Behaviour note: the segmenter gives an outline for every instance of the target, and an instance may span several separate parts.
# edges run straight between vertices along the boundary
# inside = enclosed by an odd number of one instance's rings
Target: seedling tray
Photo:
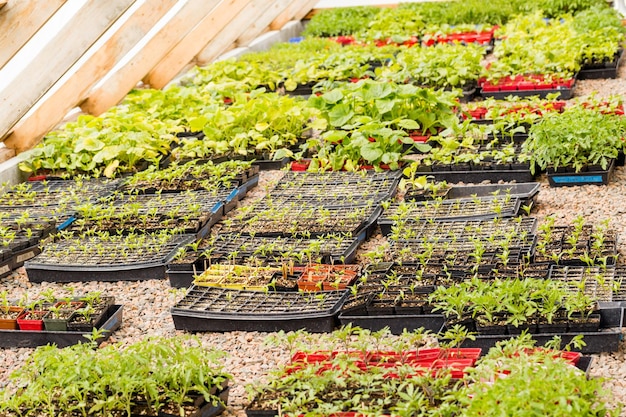
[[[547,98],[548,95],[559,93],[558,100],[568,100],[572,98],[575,86],[575,82],[571,87],[561,87],[550,89],[520,90],[485,91],[485,89],[481,87],[480,94],[483,98],[493,98],[497,100],[506,100],[506,98],[510,96],[519,97],[527,97],[536,96],[543,99]]]
[[[337,236],[338,240],[328,236],[318,239],[311,239],[287,237],[267,237],[230,234],[220,234],[215,237],[210,249],[210,258],[215,261],[233,259],[233,253],[236,260],[244,260],[248,258],[262,259],[267,263],[271,263],[277,259],[283,258],[285,253],[304,254],[310,252],[313,259],[320,259],[320,263],[350,263],[355,259],[356,251],[361,242],[355,238]]]
[[[623,49],[620,49],[617,53],[613,61],[605,63],[593,65],[586,64],[582,66],[582,67],[578,73],[578,79],[582,80],[587,79],[613,79],[617,78],[617,71],[621,62],[623,54]]]
[[[583,334],[583,339],[586,344],[579,352],[586,354],[617,351],[622,337],[622,324],[624,312],[619,303],[604,303],[598,311],[601,320],[599,331],[595,332],[575,333],[543,333],[531,334],[532,338],[536,340],[539,346],[543,345],[555,336],[560,336],[562,339],[562,345],[569,343],[573,337],[579,334]],[[517,335],[477,335],[475,341],[467,340],[463,342],[462,347],[479,347],[486,350],[494,346],[498,341],[507,340]]]
[[[180,164],[176,170],[179,172],[174,180],[161,180],[156,173],[152,179],[134,179],[130,177],[126,184],[120,187],[120,191],[136,194],[175,193],[187,191],[194,191],[203,190],[212,191],[233,186],[240,186],[251,179],[258,176],[259,169],[255,165],[245,170],[241,167],[232,168],[228,166],[217,168],[220,164],[214,164],[209,159],[188,160],[185,165],[189,164],[183,172]],[[217,166],[213,172],[212,168],[213,166]],[[171,175],[167,172],[165,176]],[[204,171],[203,166],[207,166]]]
[[[498,247],[504,240],[508,239],[510,246],[527,246],[533,244],[537,223],[537,219],[530,217],[523,217],[519,218],[510,217],[501,219],[483,219],[479,220],[469,219],[452,222],[440,221],[429,222],[425,221],[404,222],[403,227],[410,230],[414,240],[419,240],[431,242],[457,242],[461,244],[470,242],[474,239],[483,240],[487,248]],[[507,238],[507,233],[515,232],[516,236],[512,238]],[[383,228],[383,234],[388,235],[387,230]],[[522,235],[526,237],[521,239]]]
[[[547,172],[548,181],[551,187],[569,186],[588,185],[608,185],[610,179],[613,173],[615,165],[615,160],[612,159],[609,164],[606,170],[602,170],[600,167],[591,168],[587,170],[579,172]]]
[[[613,301],[613,286],[615,275],[615,268],[610,266],[606,268],[595,266],[573,266],[551,265],[548,278],[566,283],[573,293],[578,291],[582,288],[584,293],[599,301]]]
[[[11,268],[16,269],[24,265],[25,262],[33,258],[37,255],[41,253],[41,249],[39,245],[36,245],[29,247],[13,253],[13,264]]]
[[[401,177],[401,172],[390,171],[382,173],[378,173],[371,171],[366,171],[365,175],[357,173],[348,173],[335,171],[323,173],[295,172],[289,171],[270,193],[273,199],[296,201],[305,201],[318,205],[339,207],[372,202],[375,203],[392,198],[395,194]]]
[[[280,170],[287,166],[290,162],[290,158],[286,157],[285,158],[278,160],[254,159],[253,160],[253,165],[258,167],[260,171],[276,170]]]
[[[219,232],[260,236],[294,236],[300,236],[306,233],[309,237],[317,237],[332,233],[343,233],[362,241],[371,235],[376,226],[376,221],[382,211],[382,207],[370,204],[357,206],[335,207],[306,206],[295,202],[273,202],[263,199],[259,204],[241,216],[236,217],[220,223]],[[326,221],[321,222],[323,216]]]
[[[183,299],[170,309],[176,330],[199,331],[257,331],[266,332],[306,330],[310,332],[331,332],[335,326],[335,320],[340,308],[348,294],[348,291],[329,291],[314,293],[286,292],[268,292],[192,286]]]
[[[61,348],[76,344],[80,342],[86,343],[90,341],[85,336],[84,332],[58,331],[32,331],[10,330],[0,330],[0,348],[31,348],[50,344],[54,344]],[[123,305],[112,305],[107,312],[108,317],[99,329],[107,331],[98,340],[98,345],[109,337],[111,333],[118,329],[122,323],[122,319]]]
[[[449,199],[470,198],[473,196],[482,197],[492,196],[496,193],[501,196],[509,194],[513,197],[519,198],[522,205],[528,205],[534,201],[540,189],[540,183],[536,182],[528,183],[498,184],[481,185],[453,186],[448,191],[445,198]]]
[[[416,315],[382,315],[374,316],[368,315],[367,310],[363,307],[356,307],[343,311],[339,316],[339,321],[342,326],[350,324],[373,331],[377,331],[387,327],[390,329],[391,333],[397,335],[402,334],[404,330],[411,331],[421,328],[437,333],[445,326],[445,317],[440,314]]]
[[[439,171],[432,171],[425,174],[433,177],[434,181],[445,181],[449,183],[480,183],[486,181],[494,183],[502,182],[515,182],[519,183],[532,182],[534,178],[529,169],[495,169],[491,170],[487,170],[465,171],[461,170]]]
[[[118,194],[109,201],[102,201],[102,212],[96,210],[95,219],[89,215],[76,221],[73,225],[73,230],[86,230],[95,228],[113,232],[138,229],[144,232],[152,232],[165,229],[180,228],[186,233],[195,233],[200,237],[206,236],[210,227],[222,218],[224,211],[224,203],[233,200],[237,204],[238,189],[217,191],[193,191],[182,193],[168,193],[157,195],[146,194],[134,195]],[[107,216],[103,219],[97,219],[102,215]]]
[[[60,206],[65,206],[72,209],[79,205],[89,201],[95,202],[98,199],[111,194],[120,185],[120,180],[109,180],[91,179],[82,181],[70,180],[30,181],[17,185],[24,190],[17,191],[13,189],[0,196],[0,208],[34,207],[45,208],[49,209]]]
[[[613,329],[604,331],[589,333],[581,333],[586,344],[580,351],[585,354],[592,354],[606,352],[614,352],[618,351],[622,335],[621,329]],[[477,335],[475,340],[465,340],[461,345],[461,347],[488,349],[495,346],[497,342],[508,340],[517,336],[515,335]],[[537,341],[537,345],[541,346],[553,339],[554,336],[561,336],[561,344],[567,344],[578,334],[566,333],[554,334],[531,334],[532,338]]]
[[[585,266],[589,263],[582,260],[582,256],[589,255],[592,257],[593,264],[598,265],[604,264],[609,265],[615,265],[617,256],[617,234],[615,230],[610,229],[603,232],[603,238],[602,247],[598,249],[594,249],[596,239],[593,235],[599,230],[591,225],[583,225],[582,235],[578,239],[574,247],[574,251],[570,253],[572,247],[567,241],[575,232],[575,226],[553,226],[550,239],[544,250],[537,250],[534,257],[534,263],[546,263],[555,264],[553,257],[558,257],[558,264],[562,265],[577,266]],[[537,237],[538,246],[541,247],[545,238],[543,233],[539,233]],[[606,256],[606,261],[602,260]]]
[[[434,201],[408,202],[391,204],[379,219],[378,223],[384,234],[389,235],[392,226],[400,222],[424,222],[432,220],[441,221],[480,220],[501,217],[513,217],[518,214],[520,207],[520,201],[517,197],[508,199],[503,196],[493,196],[489,197],[478,197],[474,199],[465,199]]]
[[[139,248],[129,250],[126,258],[122,253],[118,240],[109,240],[103,241],[97,237],[79,239],[78,244],[83,246],[75,246],[76,242],[66,240],[47,245],[43,253],[24,264],[30,282],[75,282],[98,281],[129,281],[155,279],[164,279],[166,270],[166,265],[175,256],[177,249],[195,240],[195,236],[185,235],[172,235],[167,242],[163,243],[153,236],[147,234],[145,244]],[[95,246],[93,253],[84,249]],[[77,248],[69,253],[64,253],[72,247]],[[152,249],[153,253],[143,253]]]
[[[13,256],[9,256],[9,258],[2,261],[0,261],[0,278],[2,278],[10,275],[15,268],[14,267],[14,260]]]

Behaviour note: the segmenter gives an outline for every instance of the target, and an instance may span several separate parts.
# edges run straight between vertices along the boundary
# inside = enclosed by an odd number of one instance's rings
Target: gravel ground
[[[177,300],[182,297],[183,291],[172,289],[167,280],[153,280],[144,282],[92,283],[78,283],[72,284],[78,293],[101,289],[105,294],[115,296],[117,303],[124,305],[123,325],[106,343],[118,342],[124,345],[150,335],[173,336],[178,333],[174,328],[169,310]],[[623,237],[618,245],[623,258],[626,253],[626,244],[623,239],[626,232],[626,205],[623,200],[626,193],[626,171],[621,167],[616,169],[612,184],[603,187],[593,186],[550,188],[545,178],[541,178],[542,185],[534,215],[540,218],[554,213],[561,224],[567,223],[581,213],[588,222],[597,222],[608,218],[612,227]],[[224,364],[226,370],[234,375],[226,416],[245,416],[243,409],[247,401],[244,385],[263,377],[278,364],[286,361],[288,357],[286,350],[268,346],[264,342],[265,334],[253,332],[232,332],[228,333],[204,333],[198,335],[206,346],[224,350],[229,354]],[[614,391],[616,403],[626,404],[626,348],[623,341],[618,352],[607,354],[595,355],[590,375],[606,377],[608,386]],[[8,289],[12,297],[19,298],[25,291],[33,298],[50,287],[57,293],[62,293],[63,285],[51,283],[35,284],[29,283],[22,268],[9,277],[0,279],[0,289]],[[626,95],[626,68],[622,67],[618,80],[591,80],[577,82],[576,96],[586,95],[596,91],[600,97],[615,94]],[[24,362],[33,349],[22,348],[18,349],[0,349],[0,386],[5,385],[10,372]],[[281,177],[282,172],[263,172],[260,184],[246,199],[244,205],[261,197],[272,183]],[[385,239],[378,232],[363,247],[361,252],[375,247]],[[626,409],[621,415],[626,417]]]

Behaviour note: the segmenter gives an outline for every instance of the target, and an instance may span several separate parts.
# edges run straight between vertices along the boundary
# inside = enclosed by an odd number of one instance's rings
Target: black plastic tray
[[[28,348],[40,346],[48,344],[55,344],[60,348],[66,347],[81,342],[86,343],[90,341],[84,337],[84,332],[56,331],[32,331],[10,330],[0,330],[0,348]],[[98,340],[98,344],[107,339],[113,331],[117,330],[122,325],[123,311],[123,305],[112,305],[107,312],[108,318],[100,328],[106,331],[104,335]]]
[[[226,289],[211,287],[200,287],[192,286],[185,297],[171,309],[172,318],[176,329],[193,332],[206,331],[220,332],[233,331],[257,331],[261,332],[294,331],[301,329],[311,332],[331,332],[336,326],[336,318],[343,303],[349,291],[339,291],[323,292],[329,296],[335,296],[336,301],[330,300],[331,307],[307,313],[303,313],[298,305],[294,305],[291,311],[288,304],[290,298],[304,297],[307,293],[265,292]],[[200,295],[196,298],[209,301],[215,306],[215,299],[224,299],[229,302],[237,297],[241,296],[250,300],[256,299],[257,305],[263,305],[267,308],[276,305],[287,310],[270,314],[264,313],[254,314],[254,311],[243,313],[220,311],[210,311],[180,307],[185,300],[189,300],[194,293]],[[246,308],[255,309],[251,302],[246,302]],[[316,297],[314,293],[309,295]]]
[[[505,100],[508,96],[521,97],[526,97],[537,96],[540,98],[544,99],[551,94],[560,93],[558,100],[567,100],[572,98],[574,89],[576,84],[575,84],[570,88],[539,89],[535,90],[511,90],[505,91],[485,92],[481,87],[480,95],[484,98],[493,98],[497,100]]]
[[[622,335],[621,329],[616,329],[590,333],[582,333],[583,341],[587,344],[580,351],[586,354],[606,352],[614,352],[618,350]],[[470,347],[488,349],[494,346],[497,342],[510,339],[516,337],[515,335],[478,335],[474,341],[466,339],[460,347]],[[573,337],[577,335],[572,333],[563,333],[559,334],[532,334],[532,338],[537,341],[537,345],[541,346],[553,339],[554,336],[560,336],[563,344],[569,343]]]
[[[16,269],[24,265],[25,262],[31,259],[37,255],[42,252],[38,244],[18,251],[13,254],[13,264],[12,269]]]
[[[75,267],[69,268],[61,266],[60,267],[48,266],[42,267],[38,265],[26,266],[27,275],[30,282],[38,283],[45,282],[56,282],[60,283],[73,282],[81,282],[100,281],[104,282],[123,281],[139,281],[155,279],[164,279],[166,275],[166,265],[144,264],[135,264],[129,266],[113,268],[96,268],[92,269]]]
[[[196,237],[187,235],[181,235],[179,243],[175,244],[170,252],[158,261],[128,264],[106,265],[71,265],[49,264],[38,262],[37,256],[24,264],[29,281],[38,283],[45,282],[77,282],[100,281],[135,281],[155,279],[165,279],[167,265],[176,254],[178,248],[193,241]]]
[[[497,184],[481,185],[454,186],[449,189],[445,198],[449,199],[470,198],[475,195],[478,197],[485,197],[493,195],[493,193],[499,191],[499,195],[505,195],[510,192],[511,197],[516,197],[522,200],[522,205],[527,205],[534,200],[540,189],[540,183],[536,182],[532,182],[528,183]]]
[[[14,269],[13,264],[14,266],[14,258],[12,255],[11,257],[0,262],[0,278],[2,278],[10,275]]]
[[[504,208],[500,214],[493,211],[479,211],[482,204],[489,205],[494,197],[478,197],[478,201],[469,198],[453,200],[447,199],[437,204],[429,201],[410,203],[416,209],[410,209],[409,214],[413,216],[405,219],[406,223],[425,222],[432,220],[439,222],[446,222],[469,221],[489,220],[497,218],[517,217],[521,206],[521,201],[516,197],[511,197],[510,208]],[[393,210],[396,205],[391,205],[393,206],[380,216],[377,222],[380,227],[383,234],[387,236],[391,234],[393,226],[397,224],[397,221],[393,219]],[[434,215],[428,214],[427,207],[434,207]],[[457,206],[461,209],[466,209],[460,213],[453,213]],[[468,211],[473,205],[476,211]],[[426,208],[420,214],[420,207]],[[386,214],[391,211],[392,215]]]
[[[610,178],[612,175],[615,165],[615,160],[612,160],[606,170],[603,170],[580,172],[553,173],[549,172],[547,174],[548,180],[551,187],[588,185],[608,185]]]
[[[493,182],[496,183],[500,181],[509,182],[515,182],[519,183],[532,182],[534,178],[529,169],[525,169],[523,170],[505,170],[461,171],[437,171],[424,173],[425,175],[432,176],[435,181],[445,181],[449,183],[479,183],[485,181]]]
[[[290,161],[290,157],[286,157],[279,160],[253,160],[252,164],[255,166],[258,166],[260,171],[275,170],[279,170],[287,166]]]
[[[582,80],[587,79],[613,79],[617,78],[617,74],[618,70],[623,54],[623,49],[620,49],[617,54],[613,61],[602,65],[595,66],[583,65],[581,69],[579,70],[577,78]]]

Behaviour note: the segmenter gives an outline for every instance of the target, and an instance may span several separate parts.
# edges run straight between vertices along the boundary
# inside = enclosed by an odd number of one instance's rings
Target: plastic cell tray
[[[159,247],[151,259],[135,262],[126,261],[115,255],[113,247],[106,258],[101,258],[99,264],[93,257],[86,254],[81,257],[77,257],[75,263],[63,262],[53,262],[45,252],[55,250],[62,250],[64,243],[52,250],[52,245],[48,246],[40,257],[36,257],[25,263],[25,268],[30,282],[77,282],[100,281],[133,281],[166,278],[166,266],[176,254],[177,249],[195,240],[195,235],[179,235],[173,237],[168,244]],[[106,242],[114,246],[116,242]]]
[[[172,318],[176,329],[194,332],[201,331],[258,331],[262,332],[289,331],[304,329],[310,332],[330,332],[335,328],[337,315],[349,291],[327,291],[315,293],[299,292],[273,292],[238,290],[212,287],[202,287],[192,286],[188,291],[186,296],[171,309]]]

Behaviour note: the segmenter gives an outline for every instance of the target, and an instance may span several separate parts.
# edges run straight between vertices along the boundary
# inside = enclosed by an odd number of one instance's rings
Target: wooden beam
[[[139,6],[106,42],[97,50],[66,80],[59,80],[64,84],[56,86],[34,107],[32,111],[17,124],[4,142],[7,147],[14,148],[18,153],[31,148],[38,143],[41,138],[61,121],[70,110],[78,105],[85,99],[95,83],[101,79],[124,57],[175,4],[177,0],[159,0],[146,2]]]
[[[104,83],[90,93],[88,99],[80,106],[85,112],[98,115],[120,102],[124,97],[145,75],[149,73],[170,50],[205,16],[214,8],[218,0],[188,0],[181,8],[137,53],[130,62],[109,75]]]
[[[222,30],[229,25],[235,16],[249,4],[253,0],[223,0],[191,31],[153,68],[143,80],[147,84],[154,88],[158,89],[162,88],[182,71],[202,48]]]
[[[295,1],[290,3],[288,7],[278,16],[273,20],[269,26],[270,30],[278,30],[284,26],[288,22],[292,20],[301,20],[320,0],[301,0],[299,1]]]
[[[2,68],[21,48],[49,19],[67,0],[48,0],[44,1],[34,0],[12,0],[10,5],[2,9],[2,6],[6,5],[7,1],[5,0],[0,3],[0,43],[0,68]]]
[[[130,5],[134,0],[109,0],[105,1],[89,1],[84,4],[67,23],[32,60],[29,67],[17,74],[10,84],[0,91],[0,138],[5,138],[11,129],[33,106],[93,44],[117,19]]]
[[[8,148],[0,148],[0,163],[4,162],[14,157],[16,154],[15,150]]]
[[[238,37],[242,34],[245,29],[258,15],[262,13],[263,7],[263,3],[258,1],[251,1],[248,6],[242,10],[231,20],[230,24],[208,42],[204,47],[201,52],[196,55],[195,60],[198,65],[204,65],[209,63],[226,51],[235,47],[234,43]]]
[[[269,7],[268,7],[260,14],[259,14],[252,19],[247,27],[243,27],[245,30],[241,36],[237,39],[236,44],[239,46],[246,46],[261,34],[268,30],[269,26],[273,20],[283,12],[290,4],[290,0],[274,0]]]

